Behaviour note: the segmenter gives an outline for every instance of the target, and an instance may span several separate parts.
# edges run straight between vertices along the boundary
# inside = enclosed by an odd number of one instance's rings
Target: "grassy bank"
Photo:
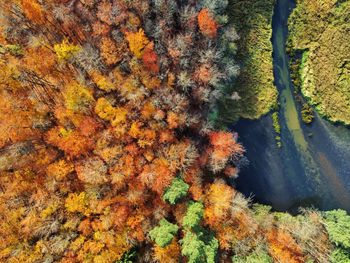
[[[231,22],[234,23],[240,37],[238,44],[238,49],[237,58],[242,68],[241,73],[232,89],[237,92],[241,98],[236,105],[235,113],[240,117],[251,119],[256,119],[269,112],[272,107],[276,105],[278,93],[273,83],[272,46],[271,40],[272,30],[271,24],[275,0],[269,0],[257,1],[253,0],[230,0],[229,10]]]
[[[300,84],[302,94],[307,98],[310,104],[315,106],[316,110],[323,116],[334,122],[340,122],[349,125],[350,121],[350,34],[349,36],[350,25],[348,20],[350,11],[350,1],[346,1],[338,2],[334,0],[318,1],[314,1],[298,0],[296,10],[295,8],[289,20],[289,36],[288,45],[291,52],[303,50],[302,65],[299,70]]]

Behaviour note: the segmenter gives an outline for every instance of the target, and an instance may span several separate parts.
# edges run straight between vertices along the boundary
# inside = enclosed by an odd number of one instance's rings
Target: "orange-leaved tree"
[[[215,38],[217,35],[218,25],[214,17],[209,9],[205,8],[201,10],[198,15],[198,21],[199,27],[201,31],[203,34],[204,35],[210,38]]]

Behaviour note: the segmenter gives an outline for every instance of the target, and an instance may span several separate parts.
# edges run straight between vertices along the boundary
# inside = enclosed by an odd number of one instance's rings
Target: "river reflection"
[[[298,107],[293,95],[293,88],[291,84],[288,66],[288,57],[285,50],[285,45],[287,37],[287,18],[296,4],[290,0],[278,0],[275,7],[273,22],[273,35],[272,39],[274,51],[273,57],[275,82],[280,94],[279,98],[281,107],[279,112],[281,131],[282,148],[277,148],[271,117],[266,116],[257,121],[241,120],[233,127],[240,135],[240,140],[244,145],[247,151],[246,155],[250,163],[247,167],[243,168],[236,182],[238,189],[248,196],[253,195],[256,200],[263,203],[270,204],[277,210],[287,210],[295,213],[300,206],[312,206],[322,209],[344,208],[350,213],[350,129],[342,126],[333,125],[317,116],[312,125],[305,125],[300,120]]]

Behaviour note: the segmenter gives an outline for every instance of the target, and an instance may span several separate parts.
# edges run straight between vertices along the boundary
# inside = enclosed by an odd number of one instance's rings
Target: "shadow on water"
[[[236,181],[237,188],[247,196],[253,195],[254,199],[259,202],[272,205],[277,210],[296,212],[299,206],[312,206],[323,209],[343,208],[350,212],[350,128],[334,125],[317,116],[312,126],[301,123],[297,104],[294,99],[288,65],[288,57],[284,46],[288,35],[287,20],[295,4],[293,0],[278,0],[275,7],[273,19],[273,56],[275,83],[280,93],[279,100],[281,106],[279,112],[281,131],[282,148],[277,148],[271,117],[266,116],[256,121],[241,120],[234,126],[234,130],[238,132],[241,140],[247,151],[246,155],[251,164],[242,169],[240,176]]]

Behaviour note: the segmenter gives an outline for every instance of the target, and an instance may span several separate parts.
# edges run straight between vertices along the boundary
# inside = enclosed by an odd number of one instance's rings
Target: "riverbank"
[[[272,17],[275,0],[265,0],[261,1],[249,0],[231,0],[229,6],[231,22],[236,26],[239,35],[237,60],[241,65],[241,72],[233,88],[233,92],[239,93],[240,99],[235,102],[235,109],[233,113],[240,117],[248,119],[257,119],[268,112],[277,105],[278,92],[273,82],[272,47],[271,41],[272,33]]]
[[[309,103],[315,107],[319,114],[333,122],[338,122],[346,125],[350,125],[350,37],[349,33],[350,27],[348,19],[350,10],[350,2],[346,1],[340,2],[327,0],[323,2],[313,2],[302,0],[298,0],[297,5],[290,17],[288,25],[290,32],[288,42],[288,47],[291,55],[298,53],[302,53],[302,62],[297,70],[300,80],[300,90]]]

